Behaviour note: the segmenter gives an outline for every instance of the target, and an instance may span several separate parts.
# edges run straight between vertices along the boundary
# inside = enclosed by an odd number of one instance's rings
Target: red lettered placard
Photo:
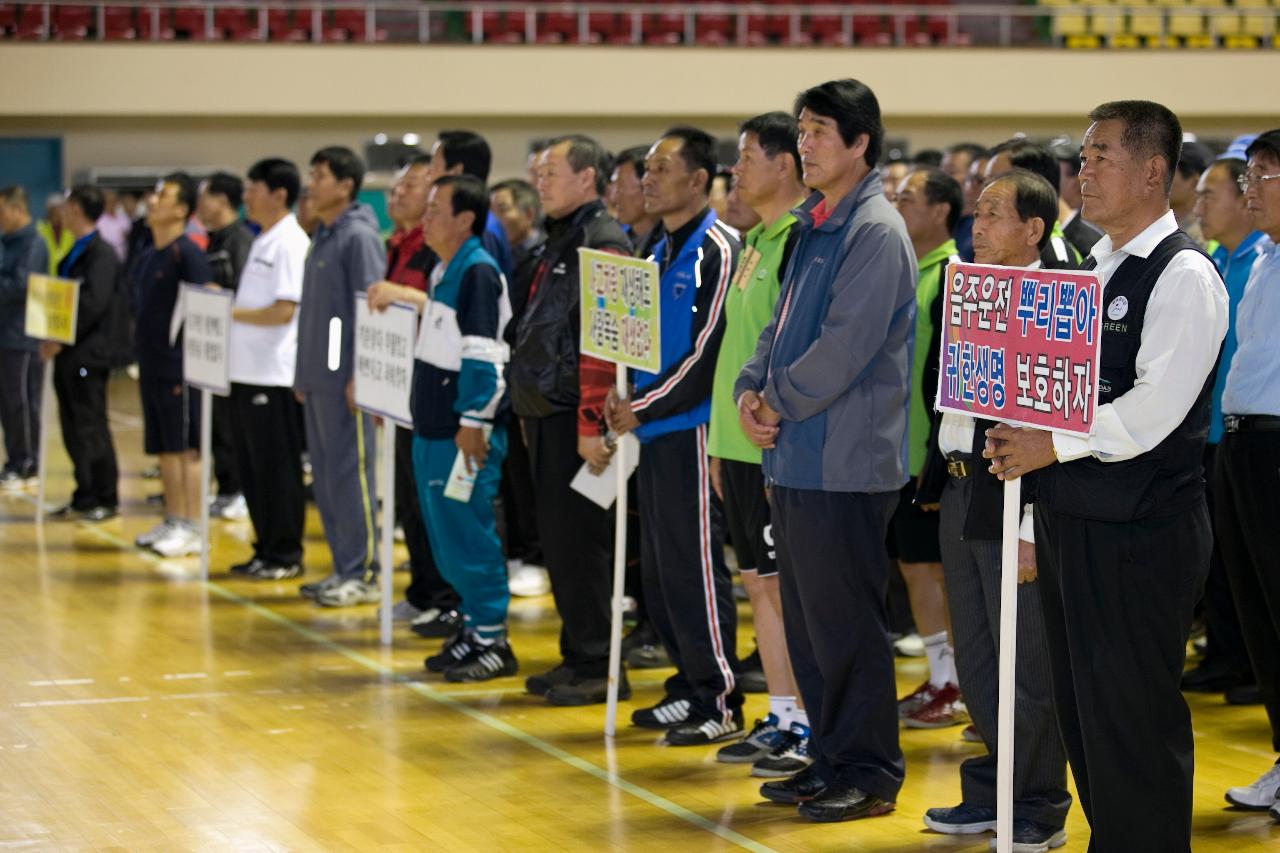
[[[1039,270],[961,263],[948,266],[943,301],[939,382],[936,408],[941,411],[1083,436],[1090,434],[1096,406],[1099,367],[1101,283],[1093,272]]]

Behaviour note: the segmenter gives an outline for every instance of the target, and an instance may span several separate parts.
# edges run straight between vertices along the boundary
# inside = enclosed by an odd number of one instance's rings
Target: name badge
[[[733,283],[740,290],[745,290],[749,283],[762,257],[761,253],[753,246],[746,246],[742,251],[737,269],[734,276]]]

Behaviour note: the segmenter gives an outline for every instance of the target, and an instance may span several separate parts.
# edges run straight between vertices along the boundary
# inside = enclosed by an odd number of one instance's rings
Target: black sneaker
[[[594,677],[575,678],[570,682],[554,686],[547,692],[545,697],[548,704],[562,707],[601,704],[607,702],[608,688],[608,676]],[[631,697],[631,690],[625,670],[621,670],[618,691],[618,699],[625,701]]]
[[[923,818],[924,823],[929,829],[942,834],[953,835],[968,835],[984,833],[996,829],[997,814],[995,809],[961,802],[958,806],[929,808]]]
[[[265,561],[255,556],[249,560],[240,563],[234,564],[229,567],[229,572],[234,575],[244,575],[248,576],[253,575],[254,571],[261,566],[266,565]]]
[[[685,723],[668,730],[665,739],[667,744],[673,746],[705,746],[733,738],[740,738],[744,731],[742,709],[734,709],[729,720],[717,719],[702,719],[692,718]]]
[[[460,631],[444,643],[439,653],[425,658],[424,667],[431,672],[442,673],[452,666],[460,662],[472,649],[472,638],[468,631]]]
[[[632,724],[639,727],[660,730],[666,730],[682,724],[689,720],[691,704],[688,700],[664,697],[659,703],[649,708],[638,709],[632,713]]]
[[[525,684],[526,690],[529,694],[537,696],[544,696],[553,688],[557,686],[570,683],[574,677],[573,669],[562,663],[550,670],[527,678]]]
[[[752,763],[762,756],[767,756],[788,734],[778,728],[779,718],[770,712],[764,719],[756,720],[752,730],[736,743],[724,746],[716,752],[716,760],[721,763],[739,764],[744,763]]]
[[[672,665],[651,623],[646,621],[640,623],[622,639],[622,656],[628,666],[638,669],[649,669],[666,667]]]
[[[758,647],[748,656],[740,661],[740,667],[739,686],[744,693],[768,693],[767,685]]]
[[[295,578],[301,576],[304,572],[303,568],[299,563],[287,564],[276,564],[261,562],[259,565],[250,570],[249,575],[258,580],[277,581]]]
[[[1011,846],[1013,853],[1043,853],[1064,846],[1067,840],[1065,829],[1048,827],[1026,819],[1015,818],[1013,822],[1013,840]],[[998,838],[992,838],[989,843],[989,850],[997,851]]]
[[[102,505],[93,507],[82,512],[79,517],[82,521],[94,523],[102,522],[117,517],[119,514],[117,507],[105,505]]]
[[[455,609],[444,609],[436,607],[430,607],[411,620],[410,627],[415,634],[428,639],[444,639],[452,637],[458,633],[463,623],[463,616]]]
[[[518,671],[518,663],[508,643],[504,639],[483,645],[473,639],[469,652],[455,664],[444,671],[445,680],[451,682],[478,682],[513,675]]]

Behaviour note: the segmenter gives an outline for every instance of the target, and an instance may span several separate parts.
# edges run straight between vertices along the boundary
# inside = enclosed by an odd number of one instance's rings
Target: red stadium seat
[[[105,6],[103,12],[103,23],[104,27],[103,38],[107,40],[132,40],[138,35],[134,20],[134,7],[120,6]]]
[[[238,42],[259,40],[261,36],[259,28],[250,10],[242,8],[224,8],[215,9],[214,22],[215,37]]]
[[[170,22],[169,11],[166,7],[144,6],[135,9],[135,22],[139,39],[144,40],[156,39],[161,40],[173,40],[174,32]]]
[[[206,13],[203,8],[175,8],[172,13],[172,26],[175,36],[193,41],[204,41],[208,38]]]
[[[22,4],[18,10],[15,34],[19,39],[27,39],[32,40],[44,38],[50,33],[45,21],[44,8],[41,4]]]
[[[82,40],[86,38],[91,30],[95,29],[95,11],[92,7],[82,6],[55,6],[52,10],[52,36],[59,40]]]
[[[7,34],[12,32],[16,29],[17,23],[17,7],[13,4],[4,3],[0,5],[0,34]]]

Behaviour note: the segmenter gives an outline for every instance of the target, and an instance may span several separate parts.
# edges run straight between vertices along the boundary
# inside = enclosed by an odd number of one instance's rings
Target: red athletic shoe
[[[935,692],[930,702],[903,718],[904,725],[909,728],[931,729],[948,727],[969,722],[970,718],[957,685],[953,683],[949,683]]]
[[[931,702],[937,690],[927,680],[912,692],[898,701],[898,714],[900,718],[905,718]]]

